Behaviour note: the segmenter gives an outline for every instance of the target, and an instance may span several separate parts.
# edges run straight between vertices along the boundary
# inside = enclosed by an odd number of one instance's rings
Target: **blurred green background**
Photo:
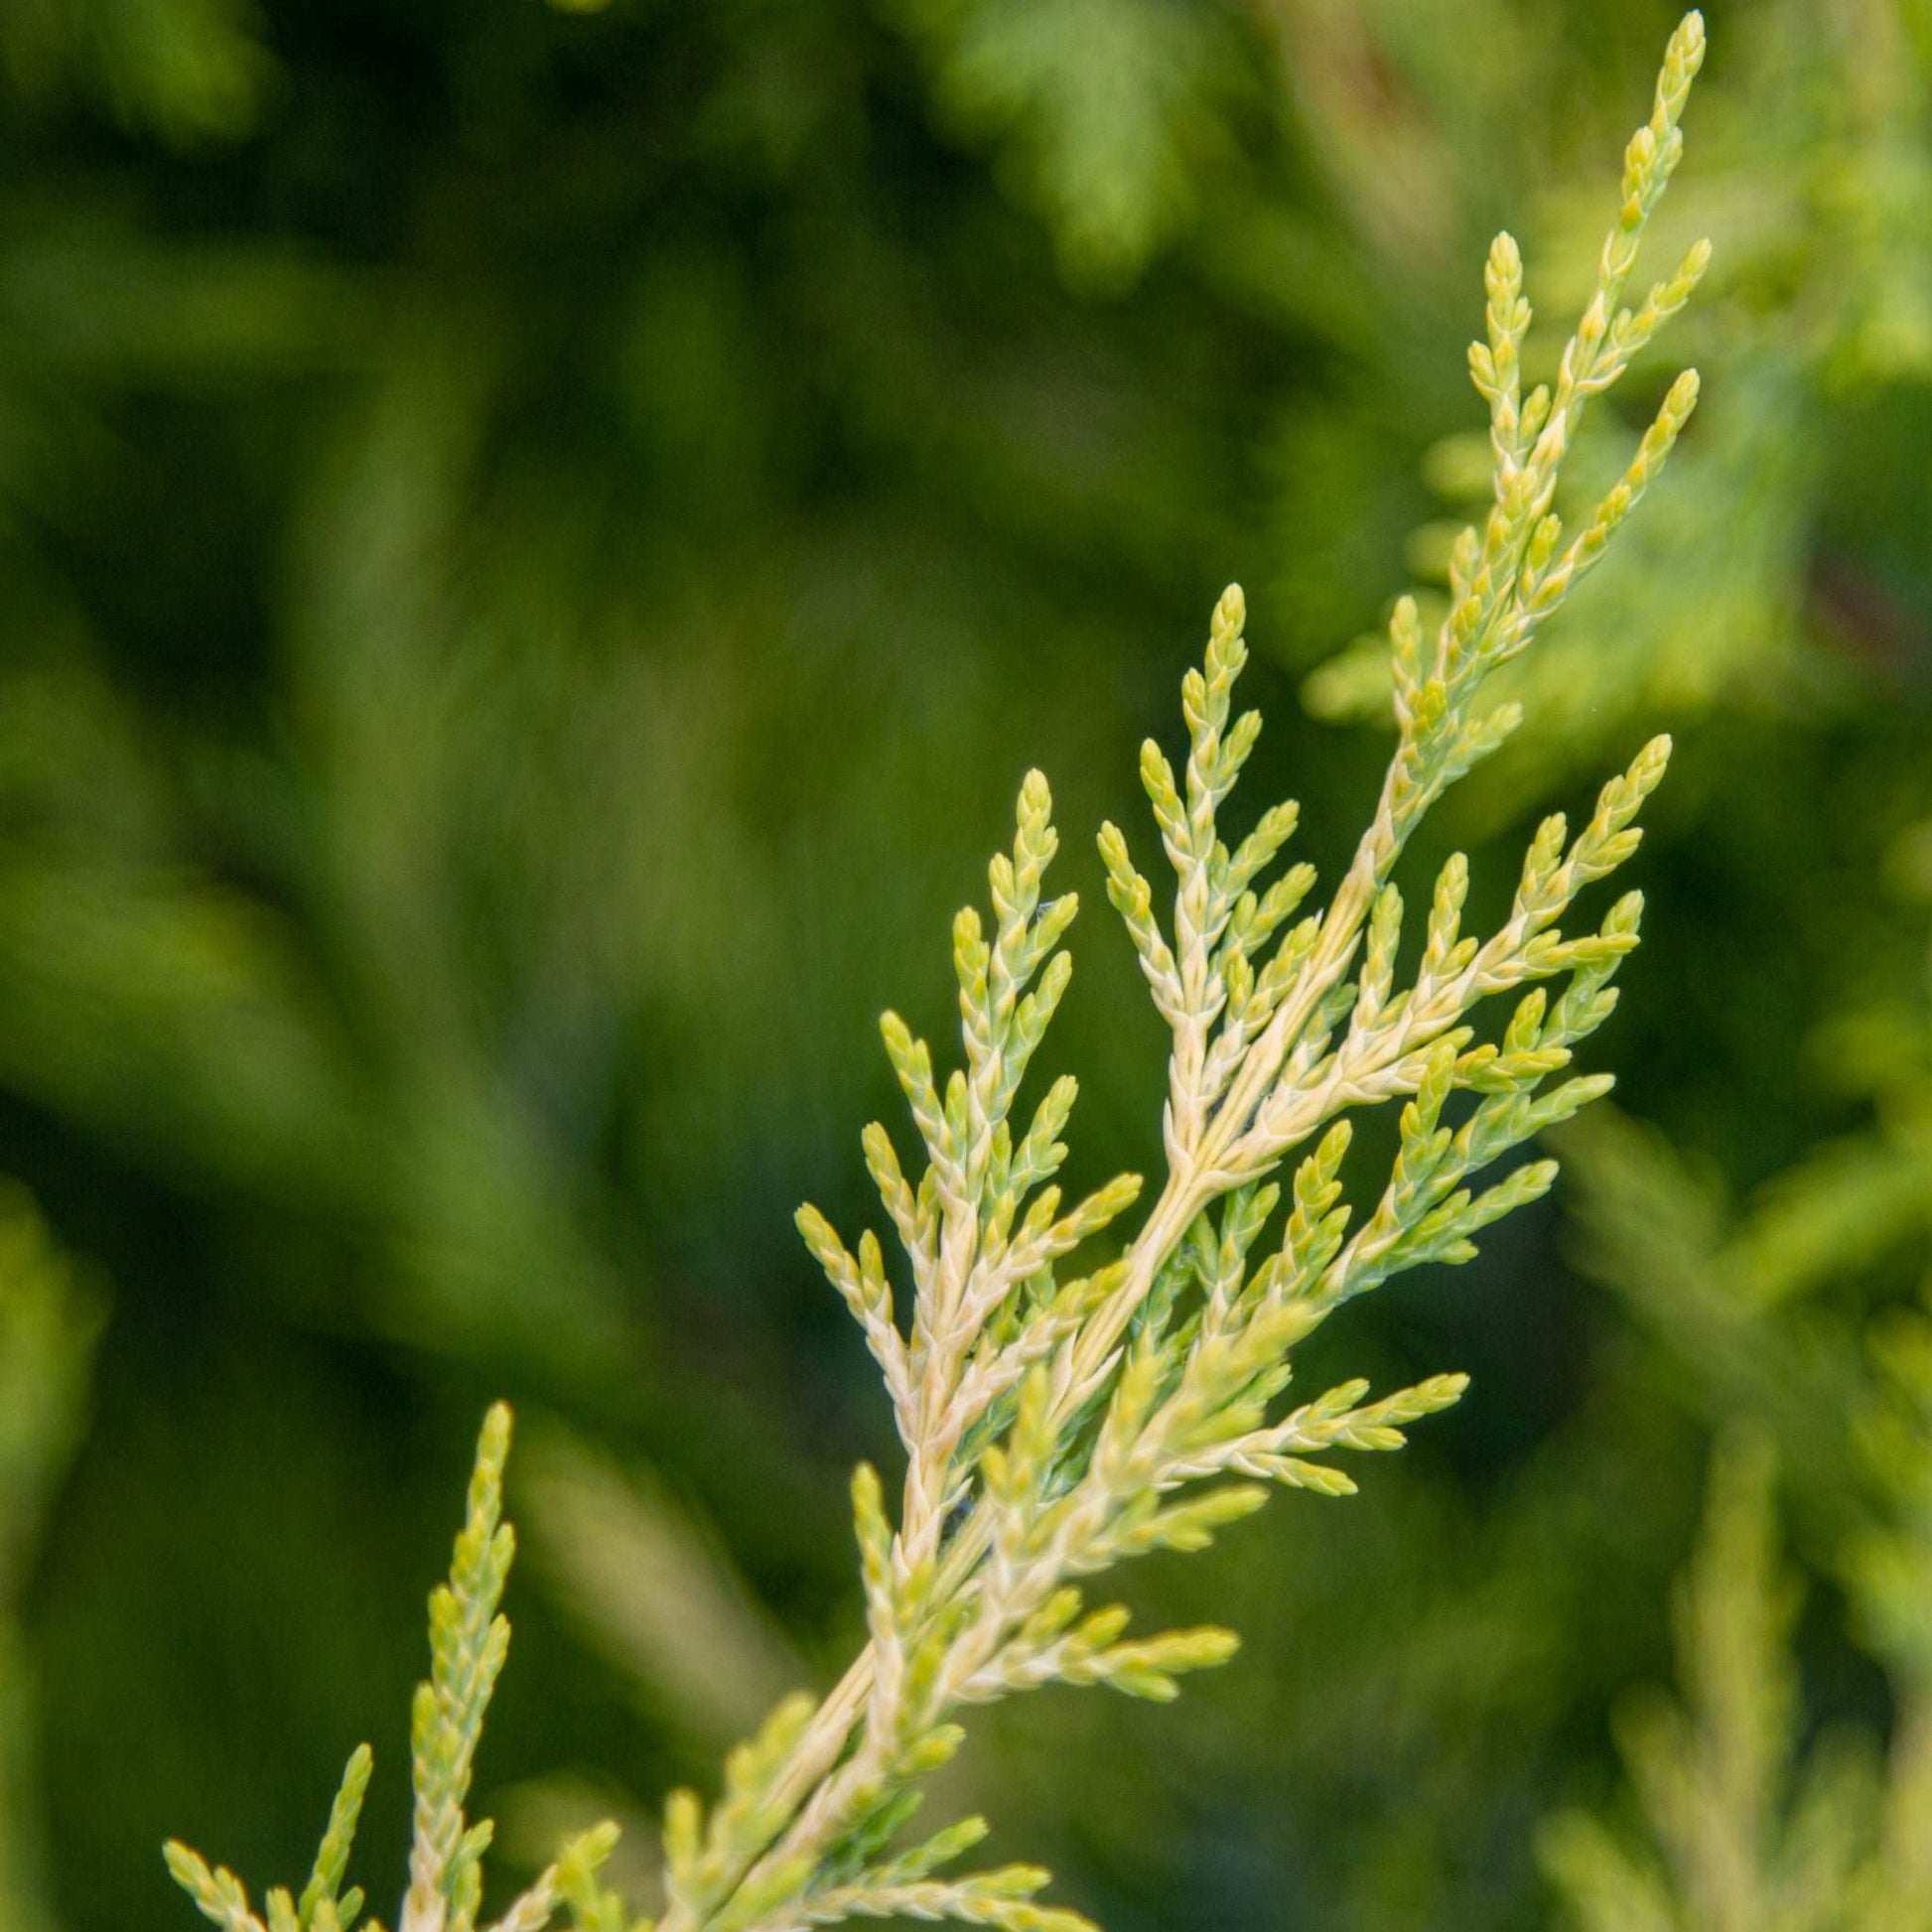
[[[831,1682],[860,1632],[843,1494],[855,1456],[897,1461],[868,1356],[789,1227],[806,1195],[849,1228],[867,1212],[858,1126],[899,1116],[873,1023],[888,1002],[935,1035],[948,1024],[946,934],[1034,762],[1052,775],[1082,920],[1075,988],[1046,1058],[1081,1075],[1072,1183],[1157,1159],[1163,1037],[1103,899],[1089,833],[1106,814],[1137,825],[1136,745],[1173,727],[1177,683],[1223,582],[1247,585],[1265,733],[1253,794],[1303,799],[1306,849],[1332,879],[1371,801],[1383,752],[1372,659],[1348,647],[1441,561],[1482,418],[1461,372],[1487,235],[1507,222],[1556,321],[1586,276],[1673,11],[1637,0],[619,0],[583,12],[526,0],[6,0],[0,55],[0,1167],[22,1189],[0,1205],[0,1932],[184,1925],[156,1848],[178,1832],[259,1879],[301,1868],[349,1746],[378,1753],[359,1871],[382,1908],[406,1839],[406,1701],[482,1405],[519,1403],[517,1639],[481,1771],[511,1867],[547,1821],[591,1802],[641,1820],[790,1684]],[[1670,1583],[1694,1544],[1710,1442],[1744,1415],[1779,1443],[1792,1555],[1808,1573],[1792,1731],[1904,1735],[1932,1679],[1932,1401],[1894,1454],[1861,1457],[1874,1321],[1915,1296],[1932,1251],[1932,6],[1923,0],[1721,0],[1660,250],[1711,232],[1714,277],[1586,455],[1606,470],[1681,359],[1703,368],[1706,402],[1669,478],[1520,680],[1531,724],[1433,831],[1499,897],[1528,830],[1668,727],[1681,750],[1640,861],[1647,935],[1596,1054],[1630,1119],[1579,1124],[1569,1180],[1462,1272],[1406,1280],[1325,1332],[1309,1373],[1472,1371],[1472,1396],[1342,1505],[1292,1496],[1211,1554],[1132,1579],[1135,1600],[1243,1629],[1243,1656],[1169,1713],[1057,1692],[992,1715],[961,1772],[1002,1836],[1112,1929],[1545,1925],[1538,1822],[1558,1804],[1620,1805],[1613,1720],[1628,1685],[1670,1674]],[[1852,1549],[1878,1524],[1925,1568],[1891,1625],[1864,1613]]]

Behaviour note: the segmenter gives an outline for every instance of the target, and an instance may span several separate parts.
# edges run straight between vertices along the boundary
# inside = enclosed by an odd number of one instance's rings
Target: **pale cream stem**
[[[834,1772],[855,1728],[865,1720],[876,1676],[874,1647],[868,1643],[821,1706],[771,1795],[774,1812],[796,1813],[789,1828],[742,1876],[740,1884],[815,1849],[836,1825],[840,1803],[876,1773],[867,1745],[844,1769]],[[1074,1389],[1105,1362],[1131,1314],[1204,1201],[1197,1181],[1171,1173],[1162,1194],[1125,1258],[1124,1283],[1100,1313],[1120,1308],[1119,1326],[1104,1347],[1091,1350],[1076,1345]],[[991,1539],[991,1514],[983,1502],[962,1526],[943,1556],[930,1600],[934,1610],[951,1602],[970,1582]],[[678,1906],[662,1919],[657,1932],[700,1932],[697,1920]]]
[[[1068,1390],[1079,1391],[1104,1367],[1168,1257],[1201,1207],[1224,1188],[1215,1164],[1237,1137],[1236,1132],[1271,1089],[1294,1038],[1346,966],[1384,872],[1400,847],[1391,797],[1397,766],[1409,748],[1405,743],[1390,765],[1374,820],[1331,906],[1321,937],[1293,994],[1249,1051],[1234,1088],[1217,1113],[1207,1149],[1185,1167],[1172,1167],[1161,1197],[1126,1255],[1123,1282],[1082,1328],[1074,1344]],[[750,1877],[809,1849],[807,1815],[816,1829],[826,1817],[810,1795],[831,1773],[870,1700],[875,1674],[874,1650],[868,1644],[824,1702],[773,1794],[773,1808],[784,1813],[804,1805],[785,1834],[745,1874]],[[963,1526],[947,1551],[931,1597],[934,1608],[949,1602],[970,1579],[990,1540],[991,1517],[982,1503]],[[658,1932],[697,1932],[696,1922],[676,1909],[661,1922]]]

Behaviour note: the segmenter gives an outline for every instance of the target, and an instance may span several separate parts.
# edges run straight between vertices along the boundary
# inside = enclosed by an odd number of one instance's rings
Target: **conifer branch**
[[[1518,728],[1519,710],[1483,703],[1489,675],[1522,653],[1603,552],[1665,461],[1697,402],[1694,372],[1674,383],[1625,474],[1571,535],[1552,506],[1582,414],[1691,294],[1710,256],[1702,244],[1633,308],[1623,302],[1644,230],[1682,156],[1681,116],[1705,47],[1695,13],[1671,37],[1649,120],[1626,148],[1619,211],[1600,252],[1595,287],[1550,384],[1523,394],[1519,360],[1530,318],[1516,243],[1501,235],[1488,259],[1486,333],[1469,365],[1491,415],[1492,506],[1457,546],[1451,609],[1432,640],[1406,599],[1389,625],[1399,737],[1369,826],[1325,909],[1292,922],[1316,882],[1304,864],[1268,877],[1299,819],[1288,801],[1230,842],[1220,820],[1261,728],[1232,698],[1247,656],[1244,598],[1233,586],[1216,605],[1202,665],[1183,681],[1184,760],[1144,745],[1140,772],[1174,888],[1168,924],[1119,827],[1100,829],[1107,888],[1172,1039],[1161,1179],[1145,1221],[1115,1257],[1062,1280],[1057,1266],[1137,1201],[1143,1182],[1124,1174],[1067,1214],[1053,1185],[1075,1089],[1063,1076],[1023,1129],[1012,1115],[1025,1072],[1066,985],[1071,897],[1043,901],[1041,879],[1056,845],[1045,778],[1028,775],[1011,850],[990,868],[991,925],[969,909],[954,924],[964,1065],[939,1084],[931,1049],[889,1014],[883,1034],[927,1162],[911,1179],[883,1125],[866,1130],[866,1159],[905,1257],[912,1312],[901,1337],[882,1249],[868,1233],[853,1251],[812,1207],[799,1226],[880,1360],[908,1459],[897,1525],[869,1468],[853,1489],[872,1642],[845,1680],[761,1770],[756,1812],[780,1824],[671,1902],[662,1932],[822,1924],[867,1893],[825,1878],[885,1847],[921,1774],[957,1747],[956,1709],[1056,1679],[1169,1697],[1177,1672],[1224,1661],[1233,1639],[1210,1630],[1126,1642],[1124,1611],[1087,1609],[1077,1580],[1156,1547],[1195,1548],[1261,1502],[1270,1483],[1341,1495],[1354,1485],[1326,1454],[1399,1446],[1405,1426],[1456,1399],[1463,1380],[1449,1375],[1371,1403],[1353,1382],[1272,1421],[1292,1348],[1339,1305],[1411,1266],[1471,1259],[1480,1229],[1548,1189],[1555,1165],[1534,1161],[1479,1191],[1472,1176],[1607,1089],[1603,1076],[1557,1077],[1615,1007],[1614,970],[1637,941],[1642,898],[1626,894],[1592,931],[1560,930],[1578,896],[1633,855],[1639,810],[1666,768],[1668,740],[1648,744],[1574,838],[1560,815],[1539,828],[1505,922],[1485,938],[1460,931],[1468,867],[1454,857],[1434,885],[1421,965],[1399,985],[1404,899],[1392,877],[1415,828],[1444,793]],[[1352,1232],[1338,1177],[1353,1109],[1402,1100],[1401,1143],[1386,1188]],[[1251,1264],[1290,1163],[1292,1206],[1277,1249]],[[1479,1039],[1475,1010],[1504,992],[1520,996],[1498,1038]],[[971,1919],[968,1878],[932,1910]]]
[[[797,1225],[878,1362],[907,1463],[895,1500],[870,1464],[854,1472],[852,1502],[869,1643],[829,1698],[789,1697],[728,1760],[716,1804],[676,1791],[663,1806],[664,1911],[655,1932],[784,1932],[893,1915],[1033,1932],[1081,1932],[1077,1914],[1035,1902],[1046,1875],[1031,1866],[951,1870],[983,1834],[977,1819],[902,1846],[925,1777],[958,1750],[964,1711],[1049,1682],[1087,1684],[1166,1701],[1186,1673],[1227,1662],[1237,1639],[1215,1626],[1129,1636],[1126,1610],[1087,1599],[1088,1581],[1153,1550],[1199,1550],[1281,1487],[1344,1496],[1354,1484],[1335,1456],[1398,1449],[1409,1427],[1458,1400],[1465,1378],[1443,1374],[1375,1399],[1360,1379],[1289,1406],[1292,1350],[1340,1306],[1410,1267],[1471,1260],[1481,1230],[1550,1186],[1554,1165],[1531,1161],[1480,1186],[1479,1173],[1605,1091],[1606,1078],[1570,1073],[1574,1051],[1614,1010],[1616,967],[1636,944],[1642,900],[1628,893],[1591,928],[1561,929],[1580,895],[1629,860],[1670,747],[1659,738],[1607,784],[1580,832],[1550,817],[1531,842],[1507,917],[1487,936],[1462,931],[1469,868],[1454,856],[1433,883],[1419,962],[1402,970],[1405,900],[1393,875],[1417,826],[1446,791],[1517,730],[1520,711],[1487,699],[1489,676],[1525,651],[1625,522],[1692,413],[1696,375],[1678,378],[1625,474],[1572,534],[1552,506],[1582,414],[1691,293],[1708,257],[1701,246],[1632,308],[1623,301],[1645,227],[1682,154],[1680,120],[1705,45],[1694,13],[1670,39],[1650,120],[1632,138],[1593,292],[1548,385],[1522,393],[1521,354],[1530,319],[1516,244],[1499,236],[1486,268],[1485,334],[1469,363],[1490,415],[1492,502],[1456,546],[1450,610],[1432,638],[1407,599],[1389,624],[1399,740],[1352,860],[1318,911],[1312,867],[1278,864],[1300,817],[1294,802],[1272,805],[1237,839],[1223,817],[1262,725],[1233,701],[1248,655],[1242,591],[1226,590],[1181,694],[1184,756],[1144,745],[1139,769],[1173,888],[1165,918],[1119,828],[1099,832],[1107,886],[1171,1037],[1161,1176],[1135,1233],[1103,1245],[1145,1189],[1128,1173],[1069,1203],[1057,1183],[1077,1085],[1062,1075],[1029,1108],[1021,1095],[1072,972],[1064,939],[1078,904],[1044,886],[1058,843],[1046,778],[1027,774],[1010,847],[990,862],[987,911],[961,910],[951,933],[961,1063],[941,1076],[932,1049],[890,1012],[881,1033],[918,1147],[908,1163],[881,1123],[865,1130],[863,1155],[902,1261],[868,1230],[851,1243],[809,1205]],[[413,1710],[415,1833],[399,1932],[477,1932],[490,1824],[466,1812],[480,1730],[509,1640],[499,1606],[515,1545],[500,1516],[508,1410],[486,1420],[450,1578],[431,1597],[432,1669]],[[205,1913],[231,1932],[345,1932],[360,1897],[339,1893],[368,1763],[356,1755],[301,1906],[272,1891],[264,1927],[237,1878],[171,1845],[169,1867]],[[616,1835],[607,1827],[571,1844],[491,1929],[539,1932],[566,1906],[583,1932],[624,1932],[624,1909],[596,1876]],[[1401,1102],[1399,1149],[1372,1205],[1358,1216],[1341,1181],[1354,1111]]]

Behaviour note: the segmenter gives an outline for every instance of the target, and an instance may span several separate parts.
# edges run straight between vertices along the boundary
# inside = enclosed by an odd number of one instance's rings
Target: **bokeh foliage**
[[[1487,234],[1505,219],[1555,275],[1531,294],[1560,316],[1672,10],[1480,0],[718,0],[712,5],[20,0],[0,13],[0,1160],[112,1299],[75,1464],[39,1512],[76,1419],[90,1319],[6,1275],[0,1411],[0,1666],[37,1684],[0,1702],[1,1849],[46,1838],[44,1910],[70,1932],[169,1922],[159,1839],[181,1831],[255,1870],[296,1869],[351,1743],[397,1766],[421,1601],[483,1401],[500,1391],[548,1417],[519,1512],[538,1551],[483,1776],[507,1828],[587,1801],[642,1813],[799,1672],[822,1679],[851,1647],[843,1471],[891,1449],[867,1360],[789,1228],[800,1197],[850,1222],[864,1191],[846,1126],[890,1106],[872,1019],[889,1002],[930,1032],[945,1013],[938,948],[1029,764],[1046,766],[1069,828],[1133,809],[1134,763],[1224,581],[1248,583],[1267,714],[1256,790],[1301,796],[1311,853],[1332,873],[1364,810],[1383,748],[1334,655],[1439,564],[1481,409],[1459,378]],[[1600,1805],[1618,1776],[1607,1715],[1631,1681],[1670,1674],[1668,1584],[1693,1546],[1709,1441],[1741,1409],[1781,1437],[1795,1557],[1819,1578],[1800,1625],[1797,1732],[1889,1721],[1885,1643],[1844,1609],[1843,1552],[1871,1528],[1864,1325],[1926,1273],[1922,822],[1932,810],[1931,18],[1922,0],[1719,4],[1670,231],[1719,241],[1708,295],[1682,324],[1706,396],[1670,479],[1526,671],[1524,752],[1441,838],[1502,836],[1667,727],[1681,748],[1641,862],[1651,909],[1612,1044],[1626,1106],[1665,1136],[1579,1150],[1592,1221],[1567,1233],[1575,1189],[1458,1274],[1406,1285],[1353,1329],[1382,1381],[1455,1361],[1476,1377],[1464,1407],[1345,1514],[1307,1504],[1145,1586],[1150,1617],[1238,1623],[1249,1648],[1177,1727],[1076,1699],[1015,1714],[960,1771],[1112,1927],[1545,1923],[1535,1825],[1554,1798]],[[1058,1033],[1087,1092],[1083,1183],[1148,1160],[1161,1054],[1129,955],[1093,922]],[[404,1809],[378,1769],[366,1856]],[[1655,394],[1588,452],[1616,466]],[[1070,837],[1070,882],[1098,903],[1099,869]],[[38,1234],[0,1260],[58,1281]],[[1790,1173],[1734,1229],[1722,1202]]]

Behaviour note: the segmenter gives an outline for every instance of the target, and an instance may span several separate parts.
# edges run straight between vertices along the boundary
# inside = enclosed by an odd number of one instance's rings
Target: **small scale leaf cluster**
[[[509,1627],[498,1609],[514,1554],[514,1535],[502,1519],[502,1479],[511,1432],[510,1411],[499,1402],[484,1419],[471,1481],[465,1523],[456,1540],[450,1576],[430,1595],[431,1677],[418,1687],[412,1714],[413,1838],[409,1881],[397,1932],[477,1932],[482,1886],[481,1860],[494,1833],[491,1820],[468,1823],[463,1810],[488,1704],[508,1649]],[[169,1871],[206,1917],[227,1932],[349,1932],[361,1915],[364,1893],[343,1887],[373,1760],[367,1743],[357,1746],[346,1765],[309,1880],[298,1898],[286,1886],[270,1888],[258,1916],[241,1879],[177,1841],[163,1849]],[[543,1932],[567,1906],[577,1932],[650,1932],[600,1886],[597,1873],[617,1842],[617,1827],[606,1824],[580,1835],[490,1926],[488,1932]],[[370,1919],[365,1932],[383,1932],[379,1921]]]
[[[509,1627],[497,1608],[514,1554],[514,1534],[501,1520],[501,1481],[509,1435],[508,1409],[498,1404],[485,1420],[470,1488],[467,1521],[456,1542],[450,1578],[430,1597],[431,1677],[418,1687],[412,1711],[412,1763],[416,1810],[410,1883],[401,1932],[472,1932],[481,1893],[481,1859],[493,1833],[489,1820],[468,1825],[464,1812],[483,1716],[507,1653]]]
[[[266,1932],[347,1932],[359,1916],[364,1897],[359,1889],[341,1889],[372,1765],[371,1749],[364,1743],[353,1752],[345,1767],[311,1876],[298,1901],[286,1887],[272,1887],[265,1899]],[[207,1917],[229,1932],[263,1932],[263,1920],[254,1915],[244,1883],[224,1867],[210,1868],[199,1855],[177,1842],[169,1842],[164,1855],[169,1870]]]
[[[1489,406],[1487,504],[1478,521],[1448,541],[1442,588],[1425,594],[1433,616],[1441,605],[1443,624],[1432,633],[1415,599],[1403,598],[1395,608],[1388,639],[1362,636],[1310,673],[1303,696],[1315,716],[1415,723],[1418,704],[1457,709],[1465,676],[1481,677],[1519,660],[1546,621],[1592,570],[1659,473],[1698,401],[1695,372],[1680,375],[1610,486],[1567,521],[1555,509],[1566,460],[1576,453],[1586,408],[1643,357],[1662,329],[1689,302],[1710,266],[1711,246],[1701,239],[1639,297],[1631,285],[1646,230],[1683,155],[1682,115],[1706,50],[1702,22],[1693,14],[1672,37],[1657,83],[1651,116],[1626,145],[1618,214],[1599,251],[1589,298],[1550,384],[1524,385],[1523,352],[1533,319],[1518,244],[1507,232],[1496,237],[1485,268],[1484,336],[1468,349],[1470,378]],[[1575,633],[1565,646],[1505,681],[1516,698],[1532,698],[1544,712],[1544,745],[1514,759],[1515,782],[1525,783],[1529,759],[1546,758],[1552,737],[1583,738],[1582,710],[1615,681],[1618,659],[1611,650],[1580,662]],[[1521,710],[1498,703],[1486,719],[1462,718],[1462,742],[1481,759],[1517,729]],[[1464,471],[1474,500],[1476,445],[1471,436]],[[1660,678],[1645,694],[1668,698]]]

